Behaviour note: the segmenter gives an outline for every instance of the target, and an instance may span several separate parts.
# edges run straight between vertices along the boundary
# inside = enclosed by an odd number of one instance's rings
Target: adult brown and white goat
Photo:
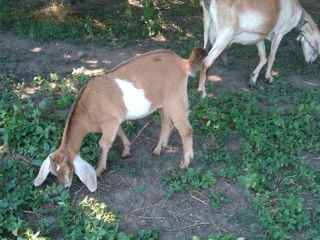
[[[90,191],[95,191],[97,187],[97,178],[106,167],[107,153],[117,134],[120,138],[124,147],[123,156],[130,155],[130,143],[121,127],[121,123],[126,120],[142,118],[160,108],[161,130],[159,141],[153,152],[159,155],[162,147],[167,145],[170,133],[174,124],[182,138],[184,157],[180,164],[180,168],[188,168],[190,161],[193,157],[192,138],[192,128],[188,120],[189,113],[188,108],[187,83],[188,75],[192,75],[195,70],[199,68],[206,54],[205,50],[201,48],[195,48],[188,59],[184,59],[169,51],[165,50],[153,51],[131,59],[119,65],[105,75],[96,77],[82,88],[70,112],[64,131],[60,147],[45,159],[34,182],[35,187],[42,184],[50,172],[58,177],[60,184],[68,188],[71,184],[74,171]],[[82,140],[88,132],[103,132],[99,142],[101,150],[96,169],[80,157],[79,153]]]
[[[205,86],[206,74],[208,69],[219,55],[229,46],[233,43],[248,44],[257,44],[260,61],[251,76],[250,85],[254,86],[261,69],[267,62],[264,40],[267,39],[272,41],[270,54],[268,60],[268,64],[265,76],[266,80],[270,83],[274,80],[271,74],[271,69],[274,62],[277,49],[284,35],[296,27],[300,32],[298,39],[301,43],[306,62],[310,63],[315,61],[320,52],[320,33],[318,27],[309,14],[305,11],[297,0],[201,0],[204,16],[204,47],[207,48],[210,44],[213,46],[205,59],[201,70],[198,91],[202,93],[202,97],[206,96]]]

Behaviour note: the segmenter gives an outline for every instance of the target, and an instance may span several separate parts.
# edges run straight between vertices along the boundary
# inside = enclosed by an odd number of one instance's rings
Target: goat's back
[[[121,119],[125,118],[126,112],[123,96],[123,91],[120,87],[118,81],[124,81],[130,83],[135,89],[143,91],[147,100],[151,102],[150,112],[162,106],[166,100],[178,98],[182,94],[186,94],[188,71],[188,61],[169,51],[165,50],[157,50],[133,58],[119,65],[106,74],[95,77],[86,85],[80,99],[77,99],[78,103],[75,112],[79,112],[82,117],[85,115],[91,126],[99,126],[101,122],[108,121],[108,118],[116,118]],[[90,129],[97,132],[100,129]]]

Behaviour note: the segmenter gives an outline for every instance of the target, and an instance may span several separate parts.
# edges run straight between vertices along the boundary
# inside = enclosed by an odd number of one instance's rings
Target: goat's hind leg
[[[273,39],[271,44],[271,48],[268,60],[268,64],[266,72],[265,78],[268,83],[272,83],[273,81],[273,77],[271,73],[273,64],[274,63],[277,50],[283,37],[283,35],[275,35],[274,39]]]
[[[266,51],[264,41],[263,39],[262,41],[258,42],[257,45],[258,52],[260,60],[258,65],[252,73],[251,76],[250,81],[249,83],[251,87],[254,87],[256,83],[256,81],[263,66],[266,64],[267,60],[266,55]]]
[[[183,146],[184,157],[181,162],[180,164],[180,168],[188,168],[191,161],[194,155],[193,150],[192,129],[188,119],[188,108],[187,99],[186,101],[184,100],[181,105],[180,103],[179,105],[179,101],[175,101],[176,104],[171,104],[171,106],[165,109],[164,109],[166,114],[171,118],[174,125],[177,129],[179,133],[182,140]]]
[[[227,32],[223,32],[217,36],[216,40],[214,44],[204,61],[201,69],[199,82],[198,91],[202,93],[202,97],[203,99],[206,95],[205,84],[206,78],[206,74],[208,69],[216,59],[225,49],[229,44],[232,38],[232,33]]]
[[[101,172],[106,169],[107,155],[110,148],[117,134],[120,124],[119,120],[113,119],[112,120],[108,120],[108,122],[105,122],[101,127],[102,131],[102,135],[99,141],[99,144],[101,148],[101,152],[98,161],[96,169],[96,172],[97,176],[100,176]]]

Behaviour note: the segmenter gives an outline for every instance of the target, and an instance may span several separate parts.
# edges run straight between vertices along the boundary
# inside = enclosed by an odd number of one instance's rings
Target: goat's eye
[[[51,162],[55,162],[55,161],[50,155],[49,158]]]

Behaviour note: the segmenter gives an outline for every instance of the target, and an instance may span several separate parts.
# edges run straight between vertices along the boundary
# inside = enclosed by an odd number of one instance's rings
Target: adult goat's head
[[[307,63],[311,63],[315,61],[320,53],[320,34],[319,30],[317,26],[313,21],[310,16],[306,14],[307,15],[303,17],[303,22],[298,27],[300,31],[299,35],[297,39],[297,40],[301,42],[302,49],[304,54],[305,60]]]

